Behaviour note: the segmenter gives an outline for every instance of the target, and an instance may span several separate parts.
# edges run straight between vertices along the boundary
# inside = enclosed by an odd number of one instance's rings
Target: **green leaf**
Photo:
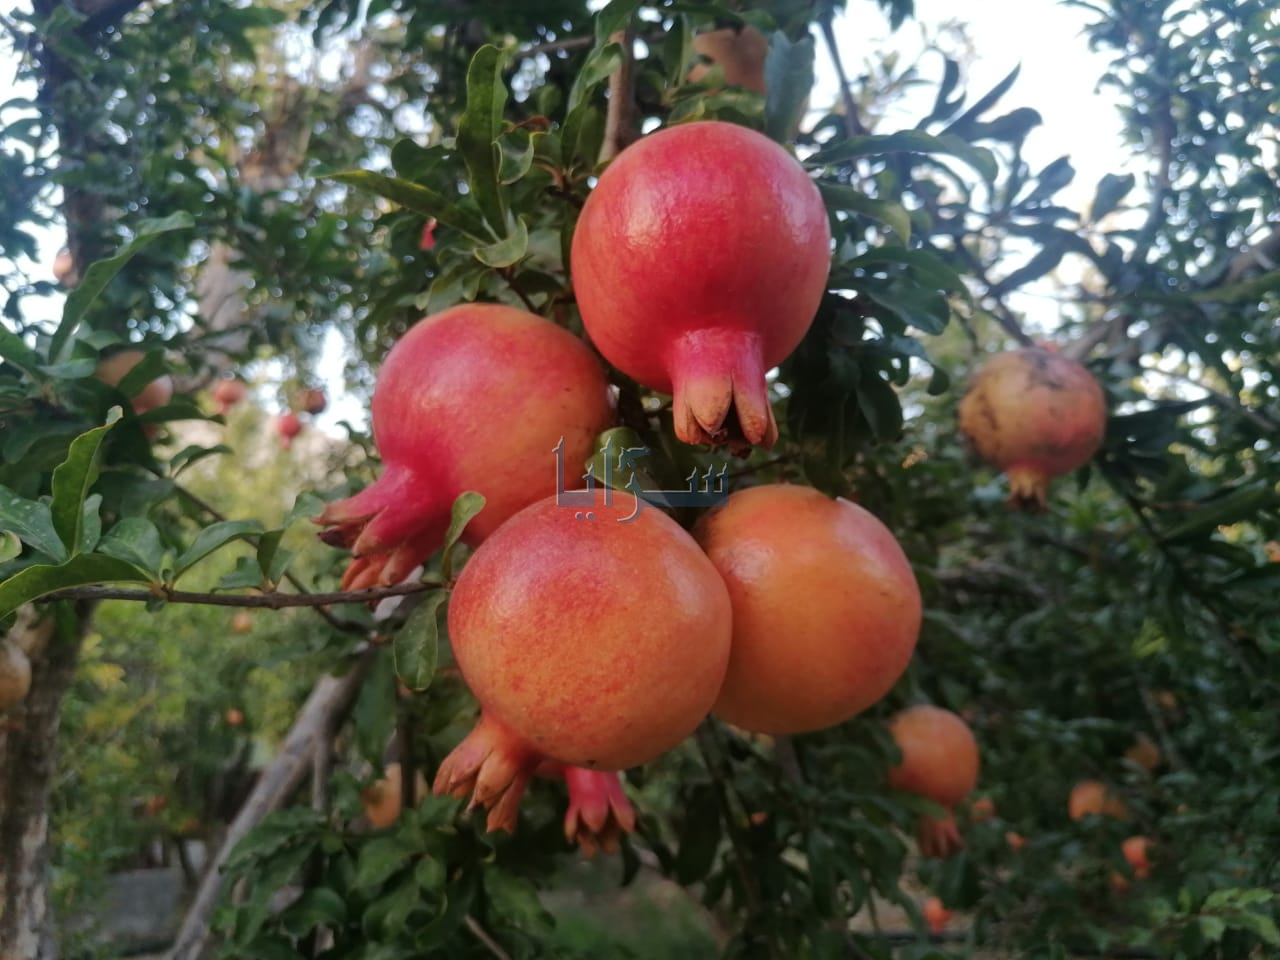
[[[301,936],[320,926],[339,926],[345,921],[347,913],[346,901],[335,891],[326,887],[315,887],[305,891],[284,913],[281,918],[281,924],[285,931],[294,936]]]
[[[405,686],[414,692],[421,692],[429,687],[436,671],[438,659],[438,645],[440,628],[439,617],[440,608],[448,598],[450,592],[442,589],[426,595],[396,634],[393,646],[396,673]]]
[[[974,146],[959,137],[948,135],[934,136],[915,129],[890,134],[858,136],[839,140],[805,160],[807,166],[823,166],[847,161],[859,157],[898,153],[939,154],[954,156],[966,162],[989,182],[994,180],[998,172],[997,162],[990,150]]]
[[[498,143],[508,92],[502,77],[506,56],[496,47],[487,43],[476,52],[468,68],[466,109],[459,122],[457,144],[468,171],[467,181],[472,195],[486,220],[499,238],[506,235],[507,217],[499,176],[500,157]]]
[[[72,557],[80,551],[85,499],[98,475],[98,456],[104,436],[121,417],[120,407],[113,407],[104,425],[85,432],[72,441],[66,458],[53,472],[51,482],[51,518],[54,529]]]
[[[138,253],[165,233],[195,226],[195,221],[189,212],[181,211],[163,219],[143,221],[134,237],[118,255],[95,262],[88,267],[80,284],[67,295],[61,321],[50,342],[49,360],[54,363],[59,362],[88,309],[118,272]]]
[[[152,577],[158,579],[160,566],[164,558],[165,550],[158,531],[153,522],[141,517],[129,517],[121,520],[112,527],[96,546],[96,552],[132,564],[141,570],[145,570]]]
[[[1220,941],[1226,932],[1227,926],[1224,920],[1215,916],[1202,915],[1198,919],[1198,923],[1200,934],[1207,942],[1214,943]]]
[[[466,526],[485,506],[485,498],[476,491],[465,491],[456,498],[452,506],[450,523],[446,531],[442,546],[443,550],[441,565],[442,576],[447,582],[452,576],[452,562],[453,552]]]
[[[43,502],[27,500],[18,496],[6,487],[0,486],[0,529],[16,534],[21,541],[58,562],[64,562],[69,556],[54,527],[49,505]]]
[[[376,836],[362,846],[357,862],[355,874],[352,885],[355,890],[368,890],[377,888],[398,871],[406,866],[415,855],[415,851],[406,845],[402,837],[393,833],[392,835]]]
[[[476,247],[474,253],[477,259],[489,266],[496,268],[510,267],[526,256],[528,250],[529,234],[523,217],[515,218],[515,227],[505,238],[494,243]]]
[[[22,541],[16,534],[4,529],[0,534],[0,563],[5,563],[18,557],[22,550]]]
[[[205,447],[198,445],[189,445],[171,458],[169,462],[169,469],[170,475],[176,477],[183,470],[201,460],[210,456],[221,454],[230,454],[234,452],[230,447],[222,443],[211,447]]]
[[[369,674],[362,686],[352,713],[356,744],[362,756],[371,763],[380,765],[385,747],[396,723],[396,691],[394,665],[390,651],[380,651],[375,658]]]
[[[272,583],[277,583],[283,574],[283,569],[277,570],[277,558],[280,553],[280,544],[285,531],[284,527],[263,533],[259,540],[256,552],[257,563],[264,579]],[[290,556],[289,551],[283,551],[286,564]]]
[[[926,334],[937,335],[942,333],[949,319],[950,309],[945,297],[935,292],[901,284],[890,287],[866,287],[861,291],[870,299],[895,314],[905,323],[915,327]]]
[[[150,577],[131,563],[100,554],[80,553],[64,563],[55,565],[37,565],[25,568],[0,584],[0,618],[7,616],[23,604],[59,590],[75,587],[119,582],[150,583]]]
[[[175,576],[180,576],[198,562],[222,546],[232,541],[260,535],[263,531],[262,524],[255,520],[218,521],[205,528],[199,533],[191,545],[178,559],[175,564]]]
[[[41,366],[40,356],[33,350],[16,334],[0,325],[0,358],[12,364],[29,375],[34,377]]]
[[[686,816],[680,836],[680,843],[675,865],[674,876],[678,883],[686,886],[704,879],[711,869],[720,842],[722,825],[715,785],[699,784],[692,790],[685,808]]]
[[[769,49],[765,64],[766,95],[765,100],[765,132],[773,140],[783,143],[789,141],[802,117],[814,83],[814,41],[808,34],[798,41],[791,41],[783,31],[775,31],[769,39]]]
[[[899,204],[867,196],[859,191],[845,184],[838,184],[827,181],[816,181],[828,209],[849,211],[869,217],[889,227],[904,244],[910,241],[911,221],[909,212]]]
[[[362,170],[353,170],[330,174],[329,179],[363,189],[393,201],[417,213],[437,219],[439,223],[457,230],[476,240],[490,243],[494,237],[482,219],[446,199],[434,190],[408,181]]]
[[[589,108],[588,101],[591,93],[621,65],[624,53],[620,44],[611,42],[592,50],[574,80],[568,99],[564,141],[565,147],[572,151],[578,140],[576,130],[584,121],[583,111]]]
[[[868,376],[860,379],[855,387],[860,409],[876,438],[881,441],[894,441],[902,434],[903,418],[900,401],[893,387],[877,376]]]

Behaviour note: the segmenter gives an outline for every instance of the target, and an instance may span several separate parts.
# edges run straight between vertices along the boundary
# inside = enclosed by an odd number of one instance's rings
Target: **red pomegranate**
[[[355,496],[327,506],[315,522],[329,528],[320,535],[326,543],[351,548],[353,557],[341,585],[350,590],[399,582],[437,549],[450,520],[453,501],[463,492],[477,491],[487,499],[482,512],[469,523],[462,540],[474,547],[521,508],[557,490],[556,448],[562,440],[565,465],[576,481],[599,432],[608,426],[612,413],[610,393],[601,365],[585,343],[552,323],[528,312],[500,305],[467,303],[424,319],[408,331],[386,356],[374,391],[371,414],[374,439],[385,468],[379,480]]]
[[[1011,506],[1026,509],[1045,509],[1049,479],[1071,472],[1086,464],[1100,448],[1106,428],[1106,401],[1099,383],[1085,367],[1053,350],[1037,347],[997,354],[980,367],[959,406],[959,429],[980,456],[1003,471],[1009,480]]]
[[[1128,805],[1105,784],[1095,780],[1084,780],[1074,785],[1068,799],[1068,810],[1069,818],[1074,821],[1090,816],[1106,817],[1123,821],[1129,818]]]
[[[935,935],[941,934],[954,917],[954,912],[947,909],[940,899],[935,896],[931,896],[925,902],[922,913],[930,932]]]
[[[570,251],[574,286],[585,329],[602,354],[619,369],[651,389],[672,393],[675,431],[682,441],[772,446],[778,435],[766,384],[766,372],[791,354],[809,329],[826,286],[830,257],[830,229],[821,196],[801,165],[784,149],[758,132],[717,120],[672,126],[646,136],[624,150],[603,173],[581,212]]]
[[[946,815],[940,819],[922,815],[919,822],[918,839],[921,855],[928,857],[946,858],[964,846],[951,810],[968,796],[976,786],[979,769],[979,757],[977,744],[968,725],[955,713],[930,705],[916,705],[900,712],[889,721],[889,732],[903,756],[900,764],[890,770],[888,780],[891,788],[921,796],[947,809]]]
[[[1147,837],[1138,835],[1127,838],[1122,844],[1122,854],[1138,879],[1145,879],[1150,876],[1151,868],[1149,857],[1151,845]]]
[[[247,394],[247,386],[242,380],[235,378],[224,378],[219,380],[212,390],[212,395],[220,414],[225,416],[233,407],[242,402]]]
[[[653,507],[637,513],[633,496],[615,492],[610,506],[597,494],[594,507],[559,506],[555,494],[517,513],[488,538],[471,557],[458,580],[448,608],[449,634],[459,670],[482,706],[482,718],[473,731],[443,763],[435,780],[435,792],[465,796],[490,810],[489,829],[510,828],[525,784],[545,759],[598,771],[617,771],[648,762],[683,741],[708,714],[722,684],[729,655],[732,613],[725,585],[695,541],[669,517]]]
[[[99,362],[95,374],[96,379],[112,387],[117,386],[146,355],[142,350],[125,350],[110,355]],[[130,406],[136,414],[140,415],[167,405],[172,398],[174,390],[173,380],[167,374],[151,381],[130,399]]]
[[[871,513],[847,500],[833,499],[807,486],[778,484],[739,490],[701,519],[694,533],[727,585],[733,606],[733,642],[727,676],[714,712],[730,724],[752,732],[779,735],[815,731],[844,722],[884,697],[906,670],[917,642],[922,616],[921,595],[907,558],[889,530]]]
[[[304,428],[299,416],[291,411],[288,411],[276,418],[276,430],[279,437],[281,447],[286,450],[290,449],[294,439]]]

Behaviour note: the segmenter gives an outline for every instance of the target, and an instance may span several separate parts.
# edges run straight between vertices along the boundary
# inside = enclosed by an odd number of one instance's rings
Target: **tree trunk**
[[[56,748],[61,702],[73,676],[81,644],[91,617],[85,605],[59,604],[57,608],[23,608],[8,637],[27,653],[32,665],[32,685],[25,700],[0,717],[0,958],[7,960],[52,960],[57,956],[51,906],[49,902],[49,795],[56,764]]]

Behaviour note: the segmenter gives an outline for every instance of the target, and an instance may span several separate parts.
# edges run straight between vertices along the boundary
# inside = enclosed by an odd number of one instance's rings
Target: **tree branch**
[[[609,40],[621,44],[623,56],[621,66],[610,76],[604,139],[599,158],[600,163],[608,162],[635,139],[634,64],[634,48],[635,36],[633,27],[629,23],[626,29],[614,33]]]
[[[844,113],[844,120],[847,136],[851,137],[864,135],[869,132],[860,119],[856,102],[853,97],[850,83],[846,74],[835,36],[831,15],[829,14],[820,18],[821,31],[837,76]]]
[[[443,587],[441,583],[433,581],[421,581],[355,591],[339,591],[319,593],[269,593],[256,595],[207,593],[176,590],[160,584],[153,585],[152,589],[139,589],[102,586],[87,586],[68,588],[45,595],[39,602],[63,600],[121,600],[147,602],[159,599],[170,603],[249,608],[280,609],[302,607],[316,608],[335,604],[356,603],[374,604],[388,598],[411,595]]]

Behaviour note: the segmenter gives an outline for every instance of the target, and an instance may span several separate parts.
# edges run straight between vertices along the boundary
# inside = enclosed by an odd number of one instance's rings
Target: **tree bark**
[[[0,717],[0,958],[7,960],[52,960],[57,956],[51,905],[48,898],[50,860],[48,800],[56,764],[56,746],[61,702],[74,674],[81,644],[91,617],[88,605],[59,604],[55,607],[24,607],[8,636],[31,658],[32,682],[27,698]]]

